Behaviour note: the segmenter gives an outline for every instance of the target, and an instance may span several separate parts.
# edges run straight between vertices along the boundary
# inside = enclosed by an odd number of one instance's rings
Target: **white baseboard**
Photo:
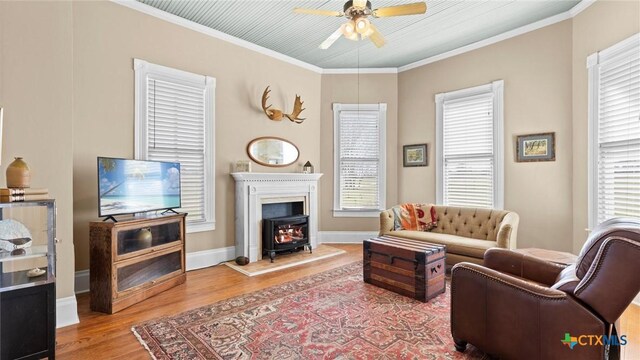
[[[634,305],[639,306],[640,306],[640,292],[635,298],[633,302]]]
[[[359,244],[363,242],[363,240],[378,236],[378,231],[318,231],[318,244],[344,243],[347,244]]]
[[[75,272],[74,284],[75,294],[79,294],[87,292],[89,292],[90,288],[89,271],[88,269],[84,270],[83,270]]]
[[[79,318],[78,318],[76,297],[74,296],[56,299],[56,327],[59,328],[79,323]]]
[[[216,265],[235,258],[235,246],[220,248],[188,253],[186,255],[186,270],[188,271],[200,269]]]

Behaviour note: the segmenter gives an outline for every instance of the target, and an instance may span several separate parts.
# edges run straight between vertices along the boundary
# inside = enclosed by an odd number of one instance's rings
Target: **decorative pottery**
[[[37,277],[43,275],[46,271],[42,269],[39,268],[35,268],[30,270],[27,272],[27,277],[31,278],[32,277]]]
[[[152,244],[152,239],[153,237],[150,228],[143,228],[139,230],[137,237],[138,242],[140,247],[147,248],[145,247],[150,247]]]
[[[15,157],[15,160],[7,167],[6,174],[7,188],[29,188],[31,179],[30,170],[26,162],[20,157]]]
[[[308,174],[314,173],[314,168],[310,161],[307,161],[303,166],[303,173]]]
[[[244,256],[238,256],[235,260],[235,262],[239,265],[243,266],[248,264],[249,262],[249,258]]]
[[[10,255],[13,256],[15,256],[26,255],[26,251],[25,249],[19,248],[20,249],[16,249],[12,251],[11,251]]]

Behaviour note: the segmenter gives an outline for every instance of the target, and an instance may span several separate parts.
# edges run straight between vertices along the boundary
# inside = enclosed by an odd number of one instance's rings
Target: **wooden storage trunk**
[[[364,282],[425,302],[445,292],[445,262],[446,246],[390,236],[383,236],[365,240],[363,244],[364,274]]]

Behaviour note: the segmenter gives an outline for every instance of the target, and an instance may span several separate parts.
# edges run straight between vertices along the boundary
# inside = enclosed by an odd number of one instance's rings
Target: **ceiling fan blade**
[[[340,17],[344,15],[342,12],[336,11],[326,10],[316,9],[296,8],[295,7],[293,11],[294,13],[303,14],[318,15],[325,16],[329,16]]]
[[[323,49],[328,49],[342,34],[341,28],[338,28],[335,32],[330,35],[327,39],[320,44],[319,48],[325,50]]]
[[[368,0],[353,0],[353,6],[355,7],[362,8],[366,7],[367,1]]]
[[[373,24],[370,24],[371,33],[368,35],[369,39],[373,42],[376,47],[380,48],[385,45],[385,40],[381,33],[378,30]]]
[[[426,3],[422,2],[417,3],[413,3],[404,5],[385,7],[373,10],[372,15],[375,17],[383,17],[400,16],[407,15],[424,14],[427,8]]]

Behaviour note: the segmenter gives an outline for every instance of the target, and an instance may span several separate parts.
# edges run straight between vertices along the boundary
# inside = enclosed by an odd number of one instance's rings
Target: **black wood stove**
[[[309,239],[308,229],[309,229],[309,215],[296,215],[292,216],[287,216],[263,219],[262,244],[262,255],[268,255],[272,263],[277,252],[290,251],[298,251],[304,249],[308,249],[312,254],[312,248]]]

